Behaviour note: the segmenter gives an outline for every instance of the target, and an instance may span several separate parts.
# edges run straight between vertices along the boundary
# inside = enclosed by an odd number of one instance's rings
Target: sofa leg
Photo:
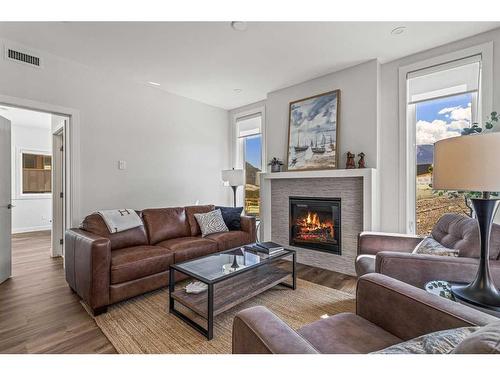
[[[97,316],[107,312],[108,307],[106,306],[102,306],[104,307],[94,308],[96,309],[91,309],[92,311],[93,316]]]

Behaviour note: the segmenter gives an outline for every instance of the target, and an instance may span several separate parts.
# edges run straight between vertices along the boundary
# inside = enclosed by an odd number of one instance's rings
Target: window
[[[22,153],[22,194],[32,194],[51,193],[51,182],[52,160],[50,155],[37,154],[33,153]]]
[[[238,168],[243,168],[245,172],[245,186],[243,192],[244,209],[246,214],[259,217],[260,211],[260,173],[263,169],[262,162],[262,117],[260,113],[236,119],[237,141],[237,157],[236,164]]]
[[[414,164],[415,210],[416,233],[420,235],[426,235],[430,233],[434,225],[443,214],[451,212],[465,214],[469,214],[470,211],[466,204],[465,195],[459,192],[437,191],[432,189],[432,178],[434,143],[445,138],[460,136],[463,129],[470,126],[478,117],[477,113],[479,94],[480,68],[480,55],[469,58],[415,72],[409,74],[408,85],[409,98],[408,111],[415,127],[415,160]]]

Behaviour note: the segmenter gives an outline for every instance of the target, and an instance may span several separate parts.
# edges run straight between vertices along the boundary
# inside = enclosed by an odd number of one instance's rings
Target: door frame
[[[81,218],[80,181],[80,145],[79,141],[80,137],[80,115],[77,109],[21,98],[3,95],[0,95],[0,105],[15,107],[58,115],[68,117],[68,123],[65,130],[65,178],[66,196],[64,197],[65,215],[70,220],[65,220],[65,230],[78,225]],[[65,244],[63,244],[63,256]]]
[[[61,244],[59,241],[64,238],[64,231],[66,227],[64,196],[66,190],[65,181],[65,172],[64,151],[65,141],[64,136],[67,126],[67,120],[64,120],[64,125],[52,133],[52,220],[51,243],[51,257],[63,256],[63,250],[64,240]],[[62,197],[57,195],[62,194]]]

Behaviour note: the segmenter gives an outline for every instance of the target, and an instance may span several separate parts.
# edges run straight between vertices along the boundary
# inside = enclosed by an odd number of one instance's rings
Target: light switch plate
[[[125,170],[126,168],[126,162],[122,160],[118,161],[118,169],[121,170]]]

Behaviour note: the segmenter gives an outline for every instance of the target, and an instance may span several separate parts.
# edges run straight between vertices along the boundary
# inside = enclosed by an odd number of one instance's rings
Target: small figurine
[[[354,157],[355,159],[355,154],[354,154],[349,151],[347,153],[346,169],[354,169],[355,167],[355,162]]]
[[[365,165],[365,154],[362,152],[358,154],[359,159],[358,164],[358,168],[363,168],[367,167]]]

